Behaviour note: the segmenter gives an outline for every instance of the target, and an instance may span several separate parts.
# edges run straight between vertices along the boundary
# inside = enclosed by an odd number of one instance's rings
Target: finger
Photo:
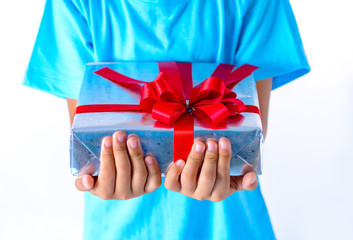
[[[161,184],[161,172],[158,163],[154,157],[155,156],[149,155],[148,154],[145,158],[145,163],[147,167],[148,176],[146,184],[144,189],[145,193],[149,193],[157,189]]]
[[[229,140],[226,138],[221,138],[219,142],[219,158],[217,172],[217,177],[228,178],[229,178],[230,172],[230,168],[231,150],[231,146]]]
[[[80,177],[76,178],[75,183],[76,188],[80,191],[90,191],[94,185],[94,178],[92,176],[88,175],[84,175],[82,176],[78,176]]]
[[[185,166],[185,161],[183,160],[178,160],[172,165],[166,173],[165,179],[164,182],[165,187],[169,190],[179,192],[181,189],[181,184],[179,179],[182,172]]]
[[[202,166],[200,175],[198,179],[197,188],[195,192],[196,195],[201,199],[208,199],[211,195],[216,179],[216,175],[218,159],[218,146],[217,142],[213,139],[208,139],[206,145],[207,149],[206,150],[205,157]]]
[[[93,194],[97,195],[103,199],[110,199],[113,195],[115,187],[115,177],[116,177],[114,156],[112,144],[112,137],[109,136],[104,138],[102,142],[101,149],[100,164],[100,168],[97,181],[91,191]]]
[[[113,136],[113,146],[114,154],[116,169],[116,179],[115,196],[119,199],[128,199],[131,194],[131,168],[129,156],[127,151],[126,140],[126,133],[123,131],[116,131]]]
[[[147,179],[147,171],[146,166],[144,160],[144,155],[141,147],[140,140],[138,136],[134,134],[131,134],[128,138],[127,144],[128,146],[128,151],[130,158],[131,161],[132,175],[131,185],[133,194],[138,195],[140,195],[144,193],[144,189]]]
[[[241,185],[239,185],[240,190],[255,190],[257,188],[258,184],[258,180],[255,172],[250,172],[244,175],[242,180]]]
[[[231,146],[229,140],[226,138],[220,138],[218,146],[219,144],[218,152],[219,150],[219,157],[217,169],[217,174],[216,181],[212,194],[211,198],[215,201],[220,201],[224,199],[229,195],[230,183],[230,168],[231,150]]]
[[[234,192],[239,191],[247,190],[251,191],[256,189],[258,185],[258,180],[255,172],[249,172],[242,176],[232,176],[230,179],[230,184],[229,195],[233,194]]]
[[[190,194],[194,192],[196,188],[197,184],[197,178],[198,172],[201,162],[202,162],[205,149],[205,143],[197,139],[196,138],[192,148],[192,149],[189,155],[184,168],[181,175],[181,185],[184,192],[185,189],[185,192]]]
[[[244,177],[242,181],[242,184],[243,190],[254,190],[257,188],[258,184],[258,180],[256,175],[256,171],[251,165],[245,164],[242,168],[242,175],[244,175]]]

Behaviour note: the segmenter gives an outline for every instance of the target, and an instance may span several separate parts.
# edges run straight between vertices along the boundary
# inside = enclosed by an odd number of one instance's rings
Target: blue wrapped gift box
[[[163,176],[169,164],[173,161],[174,149],[173,139],[174,131],[173,127],[159,127],[151,113],[122,111],[120,112],[88,112],[75,115],[71,133],[71,171],[74,176],[85,174],[98,175],[100,163],[99,159],[101,142],[104,136],[111,135],[118,130],[125,130],[127,134],[134,133],[140,137],[142,147],[145,153],[153,153],[159,163]],[[222,127],[211,127],[196,118],[194,128],[194,137],[213,138],[217,140],[222,137],[226,137],[230,139],[232,146],[232,156],[230,170],[230,175],[241,175],[243,167],[249,165],[255,169],[258,175],[262,173],[262,158],[263,136],[260,117],[258,113],[246,112],[226,119]],[[157,62],[121,62],[119,63],[91,63],[86,66],[86,72],[82,84],[78,106],[113,104],[123,105],[121,104],[140,105],[140,97],[136,92],[128,91],[126,87],[112,82],[94,73],[99,70],[107,67],[130,78],[148,82],[152,82],[159,74],[160,70]],[[256,87],[254,78],[250,75],[241,81],[232,89],[240,100],[246,105],[258,106]],[[192,63],[192,83],[195,87],[212,75],[219,65],[215,63]]]

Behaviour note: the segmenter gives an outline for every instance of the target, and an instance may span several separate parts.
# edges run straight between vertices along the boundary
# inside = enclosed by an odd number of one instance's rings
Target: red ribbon
[[[242,80],[251,74],[257,67],[245,64],[233,71],[234,65],[224,64],[219,64],[213,74],[197,86],[192,87],[192,67],[191,63],[162,62],[158,63],[160,72],[153,82],[146,82],[130,78],[106,67],[94,72],[98,75],[128,89],[139,93],[140,97],[140,105],[114,104],[84,105],[77,107],[76,114],[94,112],[119,112],[123,111],[142,112],[152,113],[152,117],[159,122],[166,124],[170,126],[174,125],[174,161],[181,159],[186,159],[192,147],[194,139],[194,116],[195,116],[213,128],[222,123],[230,116],[234,116],[242,112],[250,112],[260,114],[259,109],[255,106],[244,104],[231,89]]]

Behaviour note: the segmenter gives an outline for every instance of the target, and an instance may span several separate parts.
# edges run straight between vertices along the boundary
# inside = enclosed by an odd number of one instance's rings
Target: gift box
[[[101,143],[104,136],[112,135],[115,131],[124,130],[129,134],[133,133],[139,135],[144,153],[153,153],[159,164],[163,175],[171,162],[180,158],[186,159],[195,137],[219,139],[226,136],[231,142],[232,154],[230,169],[230,175],[241,175],[245,165],[250,165],[260,175],[262,170],[262,156],[263,135],[257,97],[256,86],[252,74],[256,67],[249,65],[244,65],[237,68],[233,65],[209,63],[151,62],[122,62],[120,63],[92,63],[87,65],[71,132],[71,171],[74,176],[85,174],[98,175],[100,162],[99,158]]]

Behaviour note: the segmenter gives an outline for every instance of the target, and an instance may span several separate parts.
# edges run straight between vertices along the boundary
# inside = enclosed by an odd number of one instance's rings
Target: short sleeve
[[[70,98],[77,99],[78,97],[86,63],[93,61],[93,50],[92,39],[84,9],[81,3],[71,0],[47,0],[45,7],[43,16],[33,51],[25,77],[23,84],[30,87],[44,91],[63,98]]]
[[[254,76],[255,80],[259,80],[273,77],[273,89],[281,86],[309,72],[310,68],[306,57],[297,25],[292,9],[288,0],[277,0],[259,1],[256,0],[252,1],[246,1],[247,5],[243,17],[240,37],[235,55],[236,65],[247,63],[260,67],[255,71]]]

